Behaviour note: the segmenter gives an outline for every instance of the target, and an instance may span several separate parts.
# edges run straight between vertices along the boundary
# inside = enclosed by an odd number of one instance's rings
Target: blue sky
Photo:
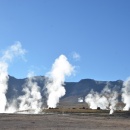
[[[45,75],[50,69],[54,61],[58,57],[62,54],[66,55],[68,59],[72,65],[76,66],[76,75],[69,78],[68,77],[67,81],[78,81],[83,78],[90,78],[98,80],[116,80],[121,79],[123,80],[130,76],[130,33],[130,0],[0,0],[0,50],[1,52],[9,46],[13,44],[17,41],[20,41],[23,47],[27,50],[27,54],[25,55],[26,61],[19,58],[13,60],[9,67],[9,74],[18,78],[24,78],[29,71],[34,71],[38,75]],[[75,60],[72,55],[76,52],[80,56],[78,60]]]

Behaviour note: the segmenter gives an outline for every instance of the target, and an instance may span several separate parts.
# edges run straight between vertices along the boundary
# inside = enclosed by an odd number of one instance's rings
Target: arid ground
[[[75,113],[71,114],[39,114],[35,115],[29,114],[0,114],[0,130],[130,130],[130,118],[129,114],[120,114],[110,115],[106,113],[105,114],[101,113],[80,113],[78,114]]]

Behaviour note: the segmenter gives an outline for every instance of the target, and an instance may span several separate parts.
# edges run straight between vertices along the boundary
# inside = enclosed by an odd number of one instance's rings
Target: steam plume
[[[24,49],[23,50],[21,45],[20,42],[17,42],[17,43],[11,46],[5,51],[4,50],[3,55],[0,59],[0,103],[1,101],[0,109],[0,113],[6,112],[5,111],[5,110],[7,103],[6,94],[8,87],[8,77],[9,79],[8,74],[8,62],[11,62],[14,57],[18,56],[22,56],[24,55],[26,51]]]
[[[8,64],[2,61],[0,63],[0,104],[1,102],[0,109],[0,113],[3,113],[5,111],[6,103],[7,103],[6,94],[5,96],[8,86],[7,84],[8,80],[8,71],[7,73]]]
[[[8,102],[7,103],[5,113],[16,113],[14,112],[18,111],[18,100],[17,99],[13,99]]]
[[[116,91],[112,91],[114,92],[111,92],[109,99],[109,101],[110,107],[109,105],[110,110],[110,114],[113,114],[116,109],[116,105],[118,102],[118,93]]]
[[[40,92],[40,88],[35,81],[35,78],[32,74],[31,72],[28,76],[28,78],[24,86],[22,91],[24,92],[24,95],[23,95],[18,98],[19,102],[20,100],[19,111],[28,110],[32,110],[33,113],[39,113],[41,109],[42,103],[42,97]]]
[[[66,57],[67,56],[61,55],[60,54],[59,58],[57,58],[52,66],[52,69],[51,70],[47,75],[49,78],[47,82],[46,89],[47,87],[48,98],[47,103],[48,107],[55,108],[57,104],[58,102],[59,104],[59,99],[63,96],[64,96],[66,91],[65,90],[64,86],[65,76],[70,76],[72,73],[74,69],[74,68],[68,61]]]
[[[82,103],[83,102],[83,98],[81,97],[79,97],[78,100],[78,102]]]
[[[125,104],[125,107],[122,109],[128,111],[130,108],[130,78],[128,78],[125,82],[124,80],[122,91],[122,100]]]
[[[99,107],[104,110],[109,109],[110,109],[110,114],[113,114],[114,110],[116,110],[116,107],[115,107],[118,102],[118,95],[116,91],[112,91],[112,90],[107,87],[109,86],[106,86],[102,91],[101,93],[95,92],[92,90],[91,91],[85,98],[85,102],[88,103],[91,109],[97,109],[97,107]]]
[[[97,107],[99,107],[104,110],[105,109],[107,109],[107,107],[109,104],[108,100],[107,99],[104,95],[97,93],[99,92],[94,92],[92,89],[91,92],[86,96],[85,101],[87,103],[88,103],[91,109],[97,109]]]

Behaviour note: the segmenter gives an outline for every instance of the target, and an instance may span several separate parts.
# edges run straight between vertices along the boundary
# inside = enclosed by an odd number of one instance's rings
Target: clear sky
[[[68,59],[72,65],[76,66],[76,74],[68,79],[68,81],[78,81],[83,78],[90,78],[98,80],[116,80],[121,79],[123,80],[130,76],[130,13],[130,0],[0,0],[0,50],[1,52],[9,46],[13,44],[17,41],[21,42],[23,48],[27,50],[27,54],[25,56],[26,60],[16,59],[10,64],[9,69],[9,74],[17,78],[24,78],[29,71],[34,71],[38,75],[45,75],[45,73],[49,71],[54,61],[59,55],[64,54]],[[74,55],[78,58],[77,60],[73,58],[73,53],[78,55]]]

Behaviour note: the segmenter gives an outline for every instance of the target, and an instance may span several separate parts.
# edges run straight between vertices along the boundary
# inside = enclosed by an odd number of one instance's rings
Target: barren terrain
[[[29,114],[0,114],[0,129],[3,130],[111,130],[109,129],[118,130],[130,130],[130,119],[129,114],[125,114],[119,113],[112,115],[107,114],[109,113],[78,113],[80,114],[72,113],[74,114],[69,113],[71,114],[39,114],[35,115]]]

